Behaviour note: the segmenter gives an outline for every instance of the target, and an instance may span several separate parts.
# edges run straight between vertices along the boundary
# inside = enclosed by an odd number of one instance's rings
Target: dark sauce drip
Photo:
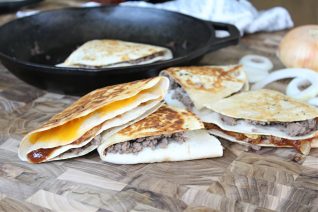
[[[54,148],[45,148],[47,149],[42,148],[32,151],[31,152],[27,154],[27,158],[33,163],[40,163],[42,162],[52,154],[52,152],[53,152],[58,148],[60,147],[56,147]]]

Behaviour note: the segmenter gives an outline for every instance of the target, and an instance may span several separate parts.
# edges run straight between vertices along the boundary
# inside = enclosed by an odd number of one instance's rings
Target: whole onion
[[[291,67],[308,68],[314,70],[318,72],[318,25],[307,25],[303,26],[297,27],[288,32],[282,40],[279,47],[278,55],[283,64],[287,67]]]

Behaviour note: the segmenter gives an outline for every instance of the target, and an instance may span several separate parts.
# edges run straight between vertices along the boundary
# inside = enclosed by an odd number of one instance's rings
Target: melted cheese
[[[75,119],[61,126],[56,127],[49,130],[36,133],[33,134],[29,137],[29,141],[33,144],[37,143],[38,142],[47,142],[51,140],[62,140],[60,141],[66,140],[70,140],[77,137],[79,133],[79,129],[82,124],[87,118],[87,116],[76,119]]]
[[[143,91],[138,94],[132,97],[112,103],[100,108],[94,112],[92,113],[97,114],[102,117],[109,113],[110,113],[119,109],[125,107],[130,104],[134,102],[139,97],[146,92]]]
[[[136,95],[132,97],[114,102],[102,107],[95,111],[87,115],[73,120],[68,122],[63,125],[44,131],[35,133],[29,136],[29,141],[33,144],[40,142],[48,142],[58,140],[62,142],[61,145],[67,143],[71,140],[75,140],[85,133],[80,130],[83,123],[94,116],[97,115],[101,117],[107,114],[127,106],[132,103],[138,98],[145,93],[150,92],[154,88],[150,88],[142,91]]]

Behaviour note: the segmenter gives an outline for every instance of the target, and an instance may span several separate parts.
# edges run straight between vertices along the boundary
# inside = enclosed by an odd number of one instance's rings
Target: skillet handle
[[[223,30],[228,32],[229,34],[228,36],[219,38],[218,38],[215,33],[215,39],[212,40],[209,45],[209,52],[212,51],[217,50],[224,47],[238,44],[240,39],[240,32],[234,25],[230,24],[216,22],[212,22],[206,21],[211,27],[211,31],[212,30],[214,34],[216,30]]]

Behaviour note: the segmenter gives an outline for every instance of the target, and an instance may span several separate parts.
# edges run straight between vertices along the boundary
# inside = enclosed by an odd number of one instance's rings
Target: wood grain
[[[60,195],[49,192],[43,190],[39,190],[34,194],[27,199],[26,201],[31,203],[37,205],[56,211],[83,211],[94,212],[98,210],[98,208],[93,207],[67,198]]]
[[[17,156],[17,148],[22,137],[29,131],[35,128],[68,105],[75,101],[77,97],[65,96],[46,92],[30,86],[16,78],[0,65],[0,211],[157,211],[318,211],[318,149],[312,150],[309,156],[305,157],[299,155],[296,151],[286,148],[264,148],[258,151],[252,150],[244,146],[221,140],[222,144],[225,148],[223,158],[178,162],[171,162],[152,164],[126,165],[117,165],[101,162],[97,153],[94,152],[80,158],[34,165],[20,161]],[[277,45],[285,32],[261,33],[244,37],[239,46],[229,47],[207,55],[202,59],[201,64],[230,64],[237,63],[240,58],[247,54],[260,54],[271,58],[276,69],[283,67],[276,56]],[[276,83],[270,87],[279,90],[284,90],[284,83]],[[45,8],[50,8],[54,6],[51,0],[40,4]],[[8,15],[0,17],[1,22],[8,20]],[[58,0],[57,8],[63,4]]]

